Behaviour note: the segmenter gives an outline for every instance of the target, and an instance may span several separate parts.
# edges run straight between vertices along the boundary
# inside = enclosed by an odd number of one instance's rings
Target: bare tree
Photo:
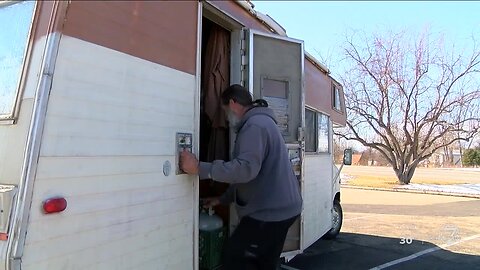
[[[342,162],[343,158],[343,152],[347,147],[347,146],[344,140],[341,140],[338,136],[334,136],[333,141],[333,155],[334,161],[336,164],[340,164]]]
[[[409,184],[418,164],[429,157],[436,151],[457,141],[469,141],[479,129],[480,117],[479,105],[480,101],[480,52],[473,41],[473,51],[469,54],[464,52],[458,53],[454,47],[447,50],[441,39],[431,40],[432,36],[427,33],[409,40],[404,32],[367,37],[364,33],[362,41],[350,36],[347,40],[345,51],[346,60],[350,68],[341,79],[346,90],[347,122],[348,131],[337,134],[344,138],[357,141],[380,152],[392,166],[401,184]],[[453,133],[457,136],[445,136]]]

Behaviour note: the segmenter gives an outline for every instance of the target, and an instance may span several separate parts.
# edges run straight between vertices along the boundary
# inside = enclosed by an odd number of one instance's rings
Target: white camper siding
[[[25,154],[25,147],[32,114],[35,92],[38,82],[42,58],[45,47],[46,38],[42,37],[35,41],[33,47],[28,65],[28,70],[21,100],[18,122],[14,124],[0,124],[0,184],[12,184],[19,185],[22,171],[22,167]]]
[[[331,219],[332,221],[331,211],[333,202],[332,191],[332,156],[329,154],[309,155],[307,154],[305,158],[304,201],[304,247],[308,247],[331,228]]]
[[[175,132],[194,132],[194,110],[195,76],[74,38],[63,35],[61,40],[47,113],[24,254],[21,269],[193,269],[194,199],[194,177],[175,176]],[[64,196],[68,202],[68,208],[60,214],[45,215],[40,211],[42,201],[53,196]],[[169,160],[172,168],[169,176],[163,175],[163,163]]]

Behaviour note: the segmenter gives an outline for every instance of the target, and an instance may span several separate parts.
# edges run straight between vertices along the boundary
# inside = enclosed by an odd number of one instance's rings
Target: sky
[[[472,40],[470,36],[474,35],[480,44],[480,1],[258,1],[253,1],[255,9],[273,18],[285,28],[289,37],[305,40],[305,49],[329,68],[334,76],[341,70],[338,63],[343,54],[341,48],[345,40],[345,34],[360,30],[368,35],[375,32],[395,31],[404,30],[408,32],[419,32],[428,28],[431,33],[443,35],[446,42],[453,43],[460,48],[471,48]]]
[[[480,1],[280,1],[252,0],[256,10],[268,15],[285,28],[288,36],[294,38],[304,40],[306,50],[329,68],[333,77],[340,80],[341,73],[349,67],[341,60],[344,56],[343,49],[347,35],[361,31],[369,36],[375,33],[395,32],[404,31],[408,34],[412,33],[417,35],[426,30],[437,37],[442,37],[446,45],[455,44],[456,49],[468,51],[473,48],[472,36],[475,37],[480,48]],[[355,149],[363,149],[358,143],[350,142]]]

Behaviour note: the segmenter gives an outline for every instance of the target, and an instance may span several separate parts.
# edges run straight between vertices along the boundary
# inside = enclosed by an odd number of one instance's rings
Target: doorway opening
[[[200,108],[199,161],[210,162],[216,160],[230,161],[230,130],[226,115],[222,107],[221,94],[230,84],[231,48],[230,50],[231,32],[208,18],[202,17],[201,69],[200,96]],[[209,215],[213,213],[209,211],[200,214],[199,237],[199,263],[200,269],[214,269],[220,266],[223,245],[229,234],[230,214],[229,206],[223,205],[218,205],[213,208],[215,217]],[[225,193],[230,185],[224,183],[216,182],[211,179],[205,179],[199,181],[199,206],[204,198],[218,197]]]
[[[203,18],[202,25],[202,46],[200,106],[200,142],[199,157],[200,161],[211,162],[214,160],[223,160],[228,161],[230,157],[230,130],[226,115],[222,108],[220,97],[222,92],[230,85],[230,32],[207,18]],[[228,187],[228,184],[221,183],[209,179],[205,180],[201,180],[199,185],[200,199],[211,197],[217,197],[223,194]],[[222,206],[217,206],[214,210],[222,219],[225,225],[229,223],[229,214],[228,207]]]

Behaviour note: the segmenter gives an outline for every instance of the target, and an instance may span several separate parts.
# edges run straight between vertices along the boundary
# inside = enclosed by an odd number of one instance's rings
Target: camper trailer
[[[339,232],[341,224],[340,190],[337,171],[332,156],[332,127],[345,125],[345,109],[342,85],[332,78],[328,69],[306,52],[302,41],[287,36],[286,31],[270,17],[254,9],[254,4],[246,1],[0,1],[0,205],[0,269],[180,269],[199,269],[199,204],[201,198],[219,195],[226,189],[224,185],[184,174],[178,167],[178,151],[185,148],[197,154],[201,160],[229,159],[235,137],[219,107],[218,98],[223,88],[231,84],[243,84],[255,97],[266,99],[276,113],[302,193],[304,205],[301,217],[290,229],[282,256],[288,260],[322,237],[333,237]],[[220,207],[215,210],[231,234],[238,221],[232,207]]]

